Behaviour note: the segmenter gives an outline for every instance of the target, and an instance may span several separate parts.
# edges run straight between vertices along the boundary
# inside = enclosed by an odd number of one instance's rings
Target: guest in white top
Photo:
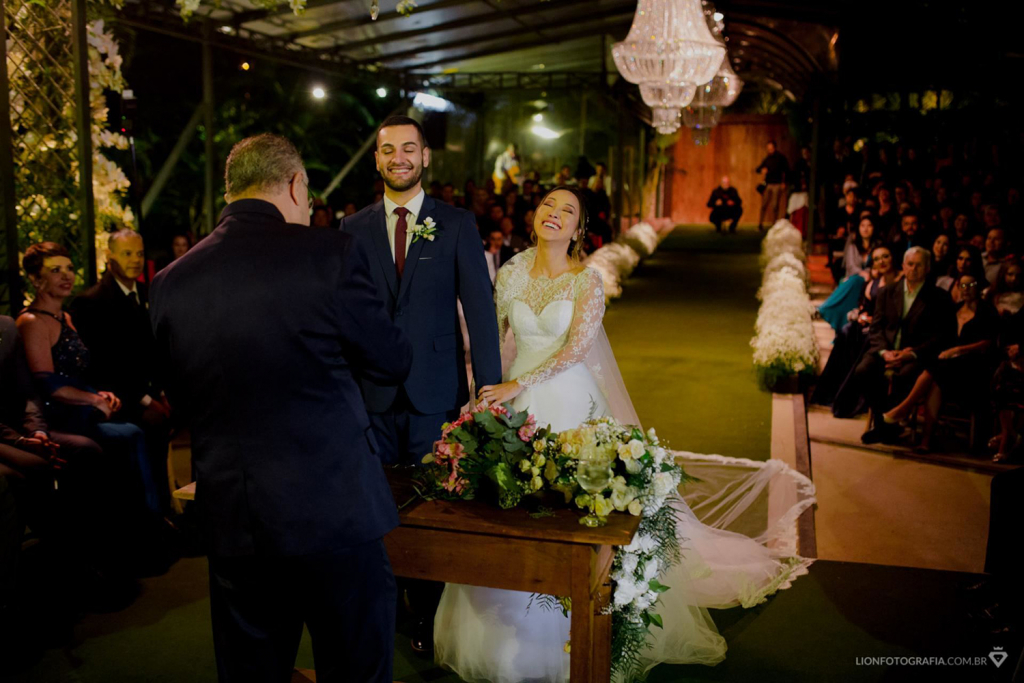
[[[495,282],[498,271],[506,259],[502,257],[505,250],[503,233],[500,229],[494,228],[488,233],[485,245],[485,259],[492,284]]]

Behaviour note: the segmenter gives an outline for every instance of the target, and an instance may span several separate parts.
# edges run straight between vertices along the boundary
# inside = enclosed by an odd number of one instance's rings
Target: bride
[[[502,384],[480,388],[479,397],[486,405],[510,402],[517,411],[527,410],[556,432],[573,428],[593,417],[611,416],[626,424],[638,424],[603,330],[604,294],[600,273],[581,264],[580,255],[587,222],[585,197],[578,189],[561,187],[547,192],[536,212],[534,222],[537,246],[514,257],[498,272],[495,294],[502,342],[511,329],[515,349],[502,355],[509,364]],[[677,506],[677,533],[684,559],[658,579],[670,588],[656,603],[665,629],[654,628],[643,656],[645,670],[661,662],[715,664],[724,658],[727,647],[706,609],[756,604],[806,569],[808,562],[795,557],[795,543],[783,543],[769,531],[755,539],[724,529],[739,520],[748,507],[765,509],[763,494],[767,483],[781,474],[778,461],[763,463],[689,454],[684,468],[718,490],[699,491]],[[531,594],[449,583],[445,589],[435,619],[435,654],[437,662],[470,682],[517,683],[521,681],[568,682],[570,657],[563,647],[569,638],[570,620],[560,612],[531,605]],[[787,512],[791,518],[810,503],[802,501]],[[690,509],[706,511],[707,526]]]

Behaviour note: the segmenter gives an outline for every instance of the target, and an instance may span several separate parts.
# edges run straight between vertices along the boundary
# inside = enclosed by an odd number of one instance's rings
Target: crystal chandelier
[[[660,134],[666,135],[671,134],[678,130],[680,126],[680,108],[676,107],[652,107],[652,124]]]
[[[639,0],[631,28],[625,40],[614,45],[612,49],[613,58],[619,71],[626,80],[634,84],[653,83],[694,86],[710,81],[718,70],[725,56],[725,47],[714,38],[708,27],[700,0]]]
[[[731,67],[727,60],[723,60],[722,66],[712,80],[698,89],[694,104],[711,105],[725,108],[733,104],[737,98],[744,84]]]

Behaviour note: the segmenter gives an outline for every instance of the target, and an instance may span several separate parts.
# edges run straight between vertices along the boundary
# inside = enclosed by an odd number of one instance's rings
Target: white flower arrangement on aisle
[[[780,219],[767,233],[763,241],[761,263],[763,268],[778,256],[784,253],[789,253],[802,262],[806,262],[806,255],[803,249],[803,235],[787,219]]]
[[[415,243],[418,239],[423,239],[431,242],[435,240],[436,234],[438,227],[433,218],[429,216],[425,218],[423,223],[414,225],[411,230],[412,238],[412,243]]]
[[[631,227],[623,233],[620,241],[628,246],[632,249],[642,258],[647,258],[651,256],[657,248],[659,244],[658,232],[648,223],[642,222]]]
[[[787,221],[780,219],[766,235],[763,245],[762,262],[764,269],[762,285],[757,295],[762,302],[755,325],[755,335],[751,342],[754,366],[762,387],[773,388],[779,381],[794,376],[816,374],[819,358],[819,350],[813,327],[813,309],[807,291],[807,269],[802,234]]]

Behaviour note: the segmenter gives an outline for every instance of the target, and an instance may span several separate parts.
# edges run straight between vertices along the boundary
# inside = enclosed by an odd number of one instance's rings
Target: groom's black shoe
[[[433,651],[433,619],[417,619],[413,628],[413,632],[411,640],[411,646],[413,650],[419,653],[429,653]]]
[[[902,433],[902,429],[896,425],[881,425],[870,430],[864,433],[861,438],[862,442],[866,445],[881,443],[891,445],[898,442]]]

